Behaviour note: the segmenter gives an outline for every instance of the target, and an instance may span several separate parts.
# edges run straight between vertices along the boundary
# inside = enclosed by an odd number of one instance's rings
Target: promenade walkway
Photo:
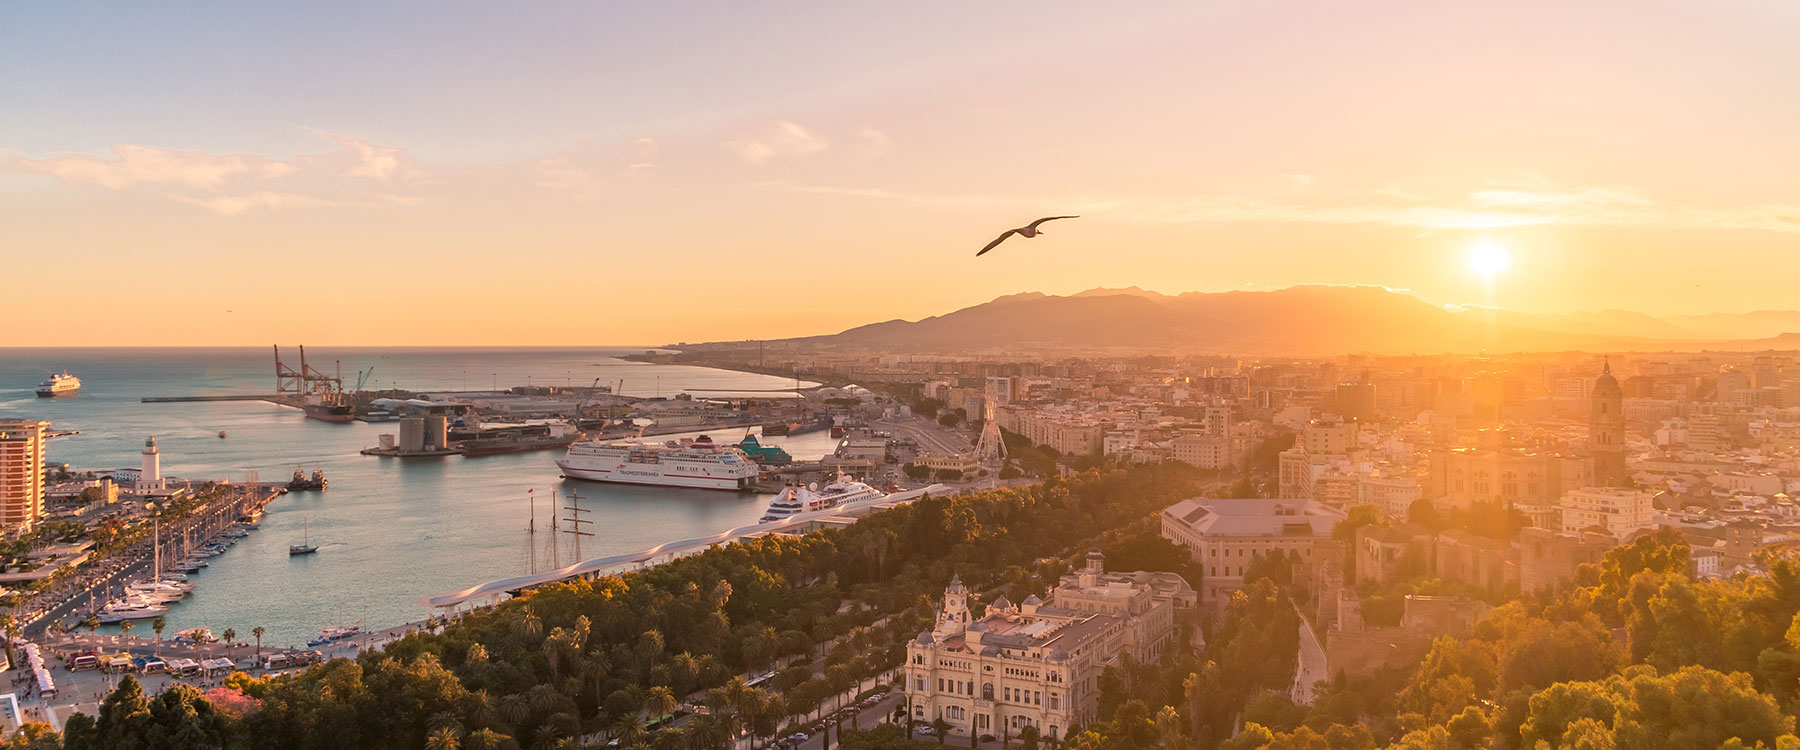
[[[441,608],[454,607],[473,600],[501,595],[511,591],[584,577],[593,577],[647,567],[688,555],[697,554],[715,546],[774,533],[802,531],[821,519],[847,515],[861,515],[880,508],[909,503],[927,495],[946,496],[958,491],[943,484],[934,484],[924,488],[848,503],[831,509],[796,515],[783,521],[745,525],[711,535],[670,542],[633,552],[592,559],[552,571],[491,581],[457,591],[421,599],[422,606]]]

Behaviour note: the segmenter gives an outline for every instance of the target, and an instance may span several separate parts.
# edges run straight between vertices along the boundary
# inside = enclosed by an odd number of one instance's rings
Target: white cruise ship
[[[594,481],[725,490],[746,490],[751,488],[760,468],[735,446],[715,444],[706,435],[695,439],[660,443],[626,440],[605,442],[589,441],[571,444],[564,458],[557,461],[565,477]]]
[[[849,478],[840,471],[835,481],[821,489],[815,484],[808,487],[786,487],[770,505],[760,522],[765,523],[780,521],[799,515],[838,507],[856,501],[885,497],[886,494],[869,485]]]
[[[40,383],[36,390],[36,396],[41,397],[52,397],[76,394],[82,385],[80,379],[65,372],[54,374]]]

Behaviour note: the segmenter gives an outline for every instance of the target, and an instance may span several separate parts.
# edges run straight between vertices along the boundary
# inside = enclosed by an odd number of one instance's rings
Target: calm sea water
[[[79,468],[135,467],[146,435],[158,438],[165,474],[198,480],[243,478],[253,468],[263,481],[285,480],[297,468],[322,468],[331,484],[325,493],[290,493],[271,504],[259,531],[240,541],[194,577],[196,593],[170,610],[168,632],[199,625],[245,633],[258,624],[267,628],[266,644],[300,645],[324,627],[360,623],[373,629],[421,619],[431,613],[418,598],[528,571],[533,551],[528,541],[531,489],[537,497],[537,569],[551,568],[552,551],[564,566],[576,560],[567,536],[551,546],[549,494],[578,490],[595,536],[582,541],[581,558],[600,557],[753,523],[771,497],[712,491],[630,487],[561,480],[551,451],[475,458],[387,459],[359,455],[398,423],[327,424],[305,419],[299,410],[261,402],[143,404],[140,397],[273,392],[273,357],[267,349],[0,349],[0,418],[40,418],[83,433],[50,441],[49,459]],[[624,394],[670,396],[688,389],[768,390],[794,387],[789,379],[695,367],[633,363],[615,358],[640,349],[308,349],[309,362],[329,372],[335,359],[350,374],[374,365],[374,387],[462,390],[515,385],[577,385],[624,380]],[[83,379],[80,396],[38,400],[32,391],[48,372],[65,369]],[[837,441],[821,432],[770,440],[802,460],[829,453]],[[300,541],[308,527],[319,554],[289,558],[285,548]],[[741,429],[713,436],[736,442]],[[291,364],[298,354],[283,348]]]

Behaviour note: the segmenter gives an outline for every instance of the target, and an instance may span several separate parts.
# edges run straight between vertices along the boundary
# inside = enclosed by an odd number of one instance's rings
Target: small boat
[[[309,520],[306,524],[302,545],[291,545],[289,548],[289,556],[295,556],[315,553],[319,550],[317,546],[310,545],[310,524]]]
[[[225,431],[221,431],[217,434],[220,439],[224,439],[227,437],[227,433]]]

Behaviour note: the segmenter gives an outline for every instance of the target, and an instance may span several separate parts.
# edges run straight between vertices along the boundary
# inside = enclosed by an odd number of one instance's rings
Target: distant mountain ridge
[[[989,302],[914,321],[894,320],[859,326],[836,334],[790,340],[823,347],[945,352],[1027,348],[1148,351],[1200,351],[1294,355],[1329,355],[1347,353],[1424,354],[1563,350],[1647,350],[1693,348],[1724,341],[1748,344],[1757,339],[1793,343],[1779,334],[1800,330],[1800,311],[1658,318],[1637,312],[1616,310],[1545,315],[1487,308],[1449,308],[1425,302],[1408,293],[1377,286],[1304,285],[1269,291],[1191,292],[1169,295],[1137,288],[1093,289],[1064,297],[1031,292],[1001,296]],[[1752,335],[1720,335],[1731,330]]]

